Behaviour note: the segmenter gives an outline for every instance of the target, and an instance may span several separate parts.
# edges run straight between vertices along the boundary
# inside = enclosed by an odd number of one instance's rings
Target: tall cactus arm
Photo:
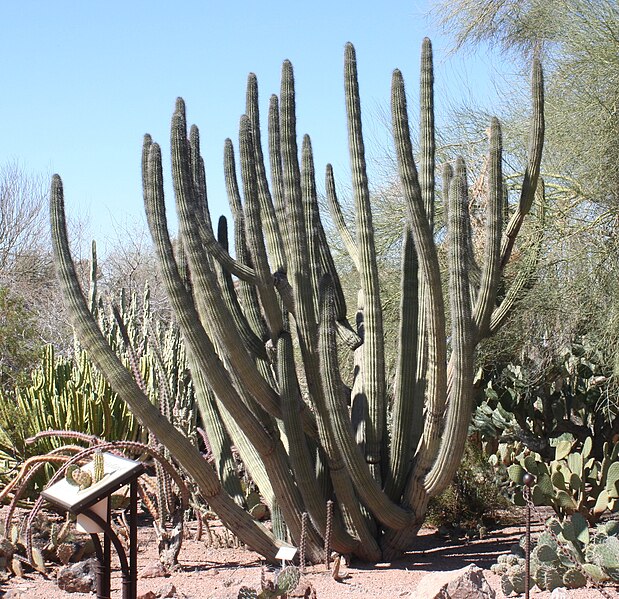
[[[447,360],[445,326],[445,314],[439,263],[431,229],[425,214],[413,156],[406,106],[406,99],[403,80],[400,70],[393,72],[392,87],[392,98],[393,132],[401,180],[412,225],[412,231],[419,262],[420,274],[427,283],[427,290],[430,308],[426,315],[426,325],[428,349],[428,359],[426,381],[426,398],[427,406],[422,448],[415,465],[416,475],[424,474],[435,454],[441,434],[441,426],[446,394],[447,378],[446,366]]]
[[[451,339],[452,351],[450,362],[451,373],[445,425],[439,450],[434,464],[424,481],[427,494],[431,497],[441,492],[451,481],[461,461],[471,416],[473,395],[474,355],[474,336],[468,276],[467,240],[469,233],[468,199],[466,178],[464,173],[452,179],[450,191],[450,211],[448,231],[449,287],[450,308],[452,325]]]
[[[419,182],[424,205],[431,229],[434,229],[435,181],[435,136],[434,113],[434,81],[432,47],[430,39],[425,37],[422,44],[421,57],[420,82],[420,163]]]
[[[204,217],[204,224],[212,236],[213,229],[212,225],[212,221],[208,205],[208,199],[204,161],[201,154],[200,145],[200,136],[198,126],[192,125],[190,129],[189,142],[191,170],[194,190],[197,195],[197,203],[202,209]]]
[[[235,251],[238,258],[245,264],[251,263],[249,252],[246,241],[245,230],[245,218],[237,179],[233,145],[230,139],[226,139],[224,146],[224,173],[228,200],[233,218],[234,226]],[[258,295],[255,286],[239,279],[238,286],[239,297],[249,324],[257,335],[266,342],[269,338],[267,326],[259,307]]]
[[[272,258],[272,271],[285,269],[286,265],[284,256],[283,241],[280,229],[280,222],[284,224],[285,220],[279,221],[277,220],[274,206],[266,175],[261,140],[258,101],[258,88],[257,77],[253,72],[248,75],[246,99],[246,113],[249,119],[254,148],[256,174],[258,194],[260,202],[260,209],[267,245],[269,249],[269,254]]]
[[[200,219],[188,167],[189,161],[184,112],[177,107],[172,119],[171,136],[173,181],[177,204],[180,230],[192,274],[196,303],[201,322],[207,323],[226,355],[228,363],[234,366],[233,371],[244,391],[250,395],[270,413],[281,413],[278,394],[266,382],[260,375],[253,360],[239,341],[237,332],[229,326],[232,319],[219,291],[215,274],[203,255],[203,247],[199,233],[198,224]]]
[[[488,193],[485,235],[485,244],[483,268],[480,288],[476,300],[474,311],[474,319],[477,342],[488,334],[492,312],[495,304],[500,274],[500,253],[502,229],[503,201],[502,146],[501,131],[499,121],[494,117],[491,122],[490,133],[490,151],[488,173]]]
[[[337,196],[332,164],[327,164],[326,169],[325,183],[326,195],[331,217],[350,257],[357,271],[359,271],[359,254],[356,243],[346,224],[339,201]]]
[[[268,122],[268,136],[269,162],[271,177],[271,181],[272,195],[277,221],[282,224],[280,227],[280,232],[282,239],[284,255],[284,261],[290,255],[293,250],[290,245],[290,241],[289,228],[283,224],[288,222],[285,200],[281,140],[280,117],[280,108],[278,96],[273,94],[270,99],[269,105]]]
[[[154,432],[159,439],[165,439],[168,447],[178,461],[196,482],[200,490],[226,526],[236,531],[240,539],[273,562],[281,544],[268,531],[258,524],[224,492],[216,475],[204,461],[198,450],[167,420],[160,413],[139,388],[131,375],[124,367],[104,339],[88,309],[80,288],[70,252],[66,231],[62,182],[56,174],[53,179],[50,200],[50,211],[53,246],[56,264],[62,290],[70,310],[76,333],[93,360],[108,379],[115,391],[124,398],[134,414],[144,427]]]
[[[273,279],[269,266],[263,233],[264,222],[269,220],[267,214],[263,220],[262,215],[265,209],[261,207],[258,196],[259,191],[256,164],[256,148],[254,136],[249,118],[245,115],[240,120],[240,133],[239,149],[241,156],[241,169],[245,203],[245,227],[247,244],[251,254],[253,264],[257,274],[256,286],[261,304],[270,333],[272,342],[275,343],[283,328],[282,314],[273,284]]]
[[[240,306],[231,273],[221,266],[218,266],[217,272],[220,288],[224,299],[234,320],[236,328],[239,333],[241,339],[249,352],[258,359],[267,360],[267,354],[263,340],[255,334]],[[227,219],[222,215],[218,222],[218,243],[228,252],[228,242]]]
[[[397,354],[397,365],[392,412],[390,465],[385,484],[385,491],[394,502],[400,500],[411,467],[413,454],[423,431],[423,397],[416,394],[418,330],[418,293],[417,260],[410,228],[405,226],[402,255],[402,280],[401,285],[399,342]]]
[[[302,201],[301,176],[299,165],[296,135],[295,94],[293,69],[290,61],[284,61],[282,68],[280,103],[281,150],[282,155],[284,187],[288,228],[288,244],[286,249],[291,254],[287,255],[288,279],[294,291],[295,318],[304,361],[312,369],[307,374],[308,379],[318,377],[317,362],[309,356],[315,353],[317,341],[317,318],[311,282],[311,273],[306,259],[309,253],[309,244],[306,233]]]
[[[543,179],[540,178],[536,192],[537,197],[536,202],[540,207],[540,223],[538,227],[538,231],[532,245],[523,261],[515,278],[502,301],[493,311],[489,325],[488,336],[495,334],[501,327],[507,319],[516,304],[522,297],[534,278],[537,266],[541,253],[542,246],[545,215],[545,200],[544,196],[545,192]]]
[[[313,156],[310,137],[306,133],[303,137],[301,151],[301,186],[303,210],[304,214],[305,232],[308,243],[308,254],[306,259],[309,263],[312,286],[314,290],[314,300],[315,312],[318,313],[318,283],[323,274],[323,264],[321,263],[319,246],[320,242],[320,222]]]
[[[380,487],[356,442],[342,390],[343,386],[340,378],[337,351],[335,324],[335,308],[332,284],[327,274],[321,283],[321,301],[319,347],[321,379],[327,405],[329,426],[338,445],[356,490],[362,502],[384,525],[396,529],[404,528],[412,523],[411,514],[390,500]]]
[[[261,451],[272,451],[272,440],[266,439],[264,429],[238,395],[227,372],[217,354],[214,345],[202,326],[191,297],[185,288],[177,270],[172,253],[172,246],[167,229],[163,190],[163,179],[161,167],[161,153],[158,144],[150,145],[148,167],[148,183],[145,192],[145,201],[147,220],[160,266],[164,283],[173,308],[178,319],[188,350],[203,370],[209,384],[219,399],[227,404],[234,413],[248,436],[261,445]],[[271,408],[273,414],[279,412],[279,406],[275,403]]]
[[[240,507],[244,505],[244,496],[231,448],[230,438],[223,424],[220,412],[211,389],[206,382],[200,368],[192,368],[192,377],[196,390],[196,398],[201,418],[214,458],[216,471],[226,491]],[[194,363],[190,354],[188,358],[189,364]]]
[[[501,265],[503,269],[509,260],[515,241],[523,222],[531,207],[536,189],[540,171],[545,126],[544,113],[543,73],[540,61],[536,58],[533,63],[532,78],[532,109],[533,115],[529,137],[528,161],[523,180],[519,205],[516,211],[508,223],[504,235],[501,251]]]
[[[360,287],[364,295],[364,311],[365,333],[363,347],[364,373],[363,388],[368,404],[365,451],[367,462],[372,465],[374,476],[380,481],[381,456],[386,423],[386,400],[385,365],[382,311],[370,200],[365,158],[365,151],[362,133],[361,112],[355,50],[352,44],[348,43],[345,48],[345,90],[352,183],[356,209],[356,230],[360,261]]]
[[[280,385],[283,402],[283,418],[285,430],[290,443],[290,458],[295,474],[295,478],[302,494],[311,519],[314,526],[320,534],[324,536],[326,527],[325,497],[321,495],[319,487],[316,485],[315,466],[310,454],[306,439],[301,428],[299,415],[302,402],[298,385],[294,361],[292,340],[289,333],[282,333],[277,343],[278,357],[277,363],[278,371],[278,380]],[[356,551],[358,541],[349,535],[338,520],[333,530],[333,547],[336,551],[347,552]]]

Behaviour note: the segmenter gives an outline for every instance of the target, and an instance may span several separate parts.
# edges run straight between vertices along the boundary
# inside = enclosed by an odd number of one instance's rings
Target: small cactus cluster
[[[555,459],[548,465],[544,463],[539,455],[534,453],[521,454],[508,469],[509,478],[518,485],[522,485],[525,474],[532,474],[536,480],[531,490],[534,505],[550,505],[560,517],[576,513],[582,513],[590,523],[594,523],[607,510],[614,512],[619,508],[619,442],[613,445],[605,442],[603,459],[599,462],[591,454],[593,442],[590,436],[583,444],[581,451],[574,451],[574,441],[560,441],[556,448]],[[516,504],[525,505],[521,490],[517,490],[513,500]]]
[[[561,523],[554,517],[547,522],[547,529],[539,535],[535,547],[531,550],[530,567],[530,588],[535,584],[542,590],[552,591],[559,587],[574,589],[585,587],[589,578],[596,582],[615,581],[619,580],[619,521],[611,521],[600,525],[591,533],[583,516],[578,513]],[[502,591],[506,596],[525,593],[525,563],[522,546],[516,546],[511,553],[499,556],[497,563],[491,566],[491,572],[501,576]]]
[[[104,478],[104,459],[101,451],[95,451],[93,455],[92,469],[92,473],[74,464],[70,465],[65,472],[65,479],[70,484],[79,487],[79,490],[83,490],[98,482]]]
[[[279,597],[286,599],[289,593],[296,588],[300,580],[300,569],[293,565],[282,568],[276,577],[274,582],[266,581],[262,581],[262,588],[260,592],[247,586],[240,587],[237,597],[239,599],[272,599]]]

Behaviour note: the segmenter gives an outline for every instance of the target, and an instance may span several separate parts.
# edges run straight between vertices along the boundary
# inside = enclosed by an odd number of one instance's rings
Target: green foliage
[[[22,298],[11,293],[9,289],[0,285],[0,390],[8,390],[26,380],[30,369],[35,363],[39,348],[38,334],[36,328],[36,319]]]
[[[494,471],[483,454],[473,443],[469,441],[461,464],[453,481],[445,491],[430,501],[426,521],[454,535],[458,530],[467,531],[476,531],[475,534],[500,520],[501,511],[508,507],[509,503],[502,493],[497,483]]]

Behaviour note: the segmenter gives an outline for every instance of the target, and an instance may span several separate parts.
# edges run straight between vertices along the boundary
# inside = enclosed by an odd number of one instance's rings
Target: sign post
[[[77,515],[77,528],[90,534],[94,544],[98,564],[97,573],[97,599],[111,599],[111,589],[110,580],[111,544],[113,544],[119,558],[122,575],[122,599],[137,599],[137,480],[145,469],[142,463],[131,460],[109,453],[103,453],[103,475],[100,480],[83,489],[65,479],[61,480],[41,492],[42,497],[59,507]],[[125,485],[130,485],[129,524],[129,560],[120,540],[112,528],[110,515],[111,509],[111,494]],[[89,462],[80,469],[93,475],[94,467],[93,462]],[[98,537],[103,532],[103,545]]]

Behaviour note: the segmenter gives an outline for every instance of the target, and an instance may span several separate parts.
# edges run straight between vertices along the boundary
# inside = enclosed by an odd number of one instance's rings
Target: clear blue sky
[[[420,42],[426,34],[434,41],[438,103],[448,94],[450,102],[458,102],[462,93],[485,99],[491,92],[488,59],[446,57],[447,42],[426,17],[431,2],[386,0],[283,2],[278,0],[215,2],[207,0],[25,0],[0,3],[0,76],[2,83],[0,119],[0,164],[16,159],[27,173],[61,174],[69,216],[88,219],[89,232],[101,245],[115,238],[114,229],[142,225],[140,161],[143,134],[149,132],[162,146],[165,157],[169,152],[169,124],[176,96],[186,100],[189,122],[200,126],[212,216],[228,212],[223,184],[222,151],[226,136],[236,142],[239,116],[243,113],[247,73],[257,73],[260,89],[263,128],[270,93],[278,93],[281,62],[288,57],[294,65],[297,89],[298,134],[311,134],[320,184],[325,163],[333,162],[339,182],[347,180],[347,157],[343,89],[343,45],[351,40],[356,46],[365,125],[371,151],[378,155],[388,133],[377,115],[388,105],[391,71],[396,67],[403,71],[411,99],[416,100]],[[172,196],[168,198],[169,212],[173,212]]]

